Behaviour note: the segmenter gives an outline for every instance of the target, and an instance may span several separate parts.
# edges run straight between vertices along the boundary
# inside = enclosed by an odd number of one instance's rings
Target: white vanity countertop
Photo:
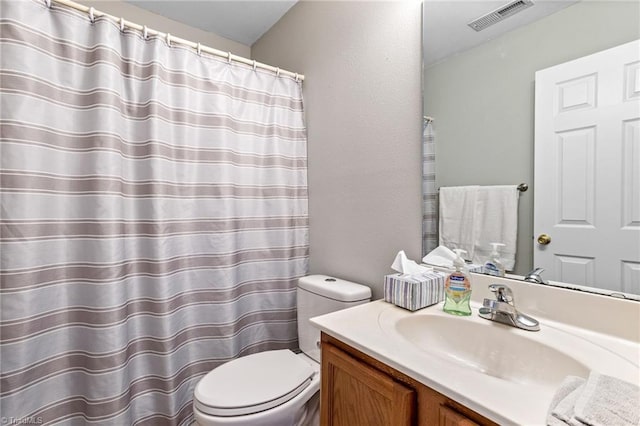
[[[517,351],[519,348],[510,348],[508,344],[529,339],[565,353],[573,352],[569,355],[587,368],[582,371],[585,377],[591,369],[635,383],[640,382],[640,346],[637,342],[537,317],[541,324],[541,331],[529,332],[482,319],[477,315],[479,304],[472,301],[472,317],[455,317],[442,312],[442,303],[413,313],[380,300],[352,308],[313,318],[311,322],[324,332],[363,352],[488,418],[500,424],[519,424],[532,425],[545,424],[548,406],[561,378],[552,386],[539,383],[536,379],[506,380],[457,363],[455,356],[430,349],[428,340],[419,348],[398,332],[394,324],[407,319],[422,321],[435,319],[441,323],[454,324],[452,330],[461,325],[470,330],[484,330],[484,326],[495,341],[499,343],[503,332],[505,337],[504,346],[491,344],[492,351]],[[535,370],[542,371],[554,364],[547,361],[547,365],[535,365],[530,373],[535,378]],[[528,371],[528,366],[516,365],[517,369]],[[468,323],[450,322],[451,319]],[[584,314],[594,315],[595,311]]]

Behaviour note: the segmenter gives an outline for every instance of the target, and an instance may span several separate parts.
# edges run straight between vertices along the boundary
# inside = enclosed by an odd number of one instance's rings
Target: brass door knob
[[[537,239],[538,244],[543,245],[548,245],[551,241],[551,237],[547,234],[543,234],[540,234]]]

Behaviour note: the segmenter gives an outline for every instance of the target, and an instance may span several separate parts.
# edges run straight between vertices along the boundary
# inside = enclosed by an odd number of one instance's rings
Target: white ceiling
[[[470,28],[467,24],[475,19],[500,7],[510,2],[509,0],[496,1],[478,0],[424,0],[423,35],[424,65],[429,66],[447,57],[469,49],[517,28],[528,24],[560,10],[578,1],[579,0],[533,0],[534,5],[515,14],[479,32]]]
[[[124,0],[129,3],[163,16],[203,30],[208,31],[248,46],[252,45],[280,19],[298,0],[201,0],[197,1],[189,0],[163,0],[159,1],[143,0]]]
[[[507,32],[551,14],[580,0],[533,0],[534,5],[495,24],[480,32],[471,29],[467,23],[506,4],[510,0],[424,0],[423,42],[425,67],[431,65],[449,56],[469,49]],[[144,0],[126,0],[127,2],[155,13],[203,30],[211,32],[246,45],[251,46],[281,18],[298,0],[162,0],[158,1]],[[360,1],[358,0],[335,0],[339,1]]]

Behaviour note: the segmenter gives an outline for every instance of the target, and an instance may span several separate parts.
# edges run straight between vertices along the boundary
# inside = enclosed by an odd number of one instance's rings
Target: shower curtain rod
[[[154,35],[166,39],[168,45],[175,43],[185,45],[194,49],[199,53],[204,52],[225,58],[230,62],[235,61],[252,66],[254,69],[259,68],[268,70],[280,75],[292,77],[298,81],[304,81],[304,75],[285,70],[236,55],[230,52],[226,52],[178,37],[165,33],[125,20],[95,9],[92,7],[88,7],[70,0],[44,0],[49,9],[54,2],[88,14],[91,21],[98,17],[105,17],[114,21],[120,25],[121,30],[127,27],[143,32],[145,38],[149,35]]]

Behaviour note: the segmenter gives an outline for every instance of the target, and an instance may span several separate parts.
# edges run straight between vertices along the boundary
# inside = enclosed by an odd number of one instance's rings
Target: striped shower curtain
[[[296,347],[295,280],[306,273],[308,260],[308,230],[306,168],[306,139],[300,83],[291,78],[205,55],[159,38],[150,38],[101,17],[92,22],[89,16],[54,3],[49,8],[43,0],[2,1],[0,53],[1,124],[1,227],[0,410],[5,423],[92,425],[181,424],[190,421],[192,392],[197,380],[213,368],[232,358],[263,350]]]
[[[438,192],[436,186],[435,139],[435,133],[432,119],[425,120],[423,127],[423,179],[422,183],[423,203],[423,227],[422,250],[423,256],[430,252],[438,246]]]

